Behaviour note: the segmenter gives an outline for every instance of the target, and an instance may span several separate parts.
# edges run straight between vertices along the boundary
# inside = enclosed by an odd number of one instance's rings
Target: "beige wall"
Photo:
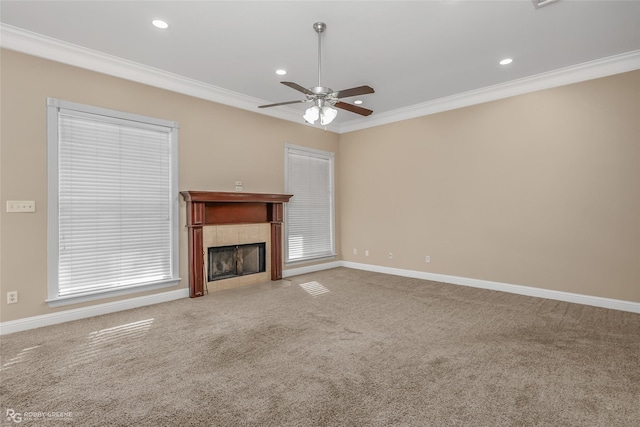
[[[0,227],[1,236],[0,303],[0,321],[7,321],[80,307],[87,304],[77,304],[51,310],[44,301],[47,295],[46,238],[47,229],[46,124],[46,98],[50,97],[175,121],[179,122],[179,190],[235,191],[235,180],[243,180],[245,192],[284,193],[284,143],[288,142],[334,152],[338,158],[338,135],[305,125],[293,123],[73,67],[2,49],[1,54],[1,151],[0,188],[1,192]],[[187,287],[187,239],[183,201],[180,208],[180,274],[183,279],[180,287]],[[6,213],[6,200],[36,200],[37,212],[26,214]],[[6,291],[19,291],[19,304],[6,305]],[[96,301],[101,303],[122,298]]]
[[[245,111],[6,50],[1,50],[0,202],[3,209],[7,200],[36,200],[36,214],[9,214],[0,209],[0,321],[14,320],[82,306],[78,304],[51,310],[46,304],[46,155],[45,104],[50,97],[177,121],[180,125],[180,190],[233,191],[236,180],[243,180],[247,192],[284,192],[284,142],[336,152],[338,259],[640,302],[640,71],[609,77],[341,135]],[[184,208],[181,204],[180,289],[187,286],[187,253]],[[6,305],[6,291],[19,290],[19,304]],[[424,263],[425,254],[433,257],[430,264]]]
[[[640,302],[640,70],[341,135],[339,161],[343,260],[625,300]],[[432,256],[429,265],[425,261],[426,255]]]

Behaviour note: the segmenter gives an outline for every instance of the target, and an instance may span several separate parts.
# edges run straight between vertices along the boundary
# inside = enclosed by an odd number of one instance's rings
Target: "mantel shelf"
[[[223,202],[244,202],[279,203],[288,202],[292,195],[282,194],[256,193],[232,192],[191,191],[182,191],[181,194],[185,201],[209,203]]]

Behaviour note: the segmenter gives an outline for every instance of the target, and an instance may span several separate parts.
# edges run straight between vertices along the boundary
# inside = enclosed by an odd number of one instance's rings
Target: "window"
[[[285,148],[285,182],[286,192],[294,196],[285,206],[285,262],[304,261],[335,256],[334,217],[334,181],[333,177],[334,163],[334,157],[333,153],[287,144]]]
[[[48,304],[54,306],[178,284],[178,213],[177,160],[178,126],[173,122],[52,99],[47,101],[48,176]]]

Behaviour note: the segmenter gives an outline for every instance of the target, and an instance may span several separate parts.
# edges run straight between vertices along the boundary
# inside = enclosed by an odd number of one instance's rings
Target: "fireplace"
[[[284,218],[284,203],[289,201],[292,195],[234,192],[182,191],[181,194],[186,203],[186,224],[188,233],[189,293],[191,298],[203,296],[207,282],[215,285],[213,290],[221,290],[236,286],[240,282],[247,284],[244,280],[282,280],[283,257],[282,250],[282,226]],[[224,280],[208,281],[208,248],[214,246],[238,246],[253,242],[265,242],[265,260],[266,272],[240,276]],[[230,236],[238,240],[230,240]]]
[[[253,274],[264,272],[266,271],[266,259],[265,254],[266,242],[259,243],[209,247],[207,251],[207,278],[208,282]]]

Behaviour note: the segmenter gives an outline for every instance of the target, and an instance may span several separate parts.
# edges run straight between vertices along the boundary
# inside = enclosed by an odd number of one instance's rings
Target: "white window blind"
[[[285,257],[287,262],[293,262],[335,256],[334,221],[334,182],[333,178],[334,158],[333,153],[310,149],[293,145],[287,144],[285,148],[286,154],[285,164],[286,174],[286,192],[293,195],[292,199],[286,204],[285,213]]]
[[[54,259],[50,261],[49,285],[49,300],[55,300],[161,284],[174,284],[177,280],[177,164],[176,160],[177,126],[171,122],[58,101],[50,100],[49,111],[50,219],[49,247]]]

